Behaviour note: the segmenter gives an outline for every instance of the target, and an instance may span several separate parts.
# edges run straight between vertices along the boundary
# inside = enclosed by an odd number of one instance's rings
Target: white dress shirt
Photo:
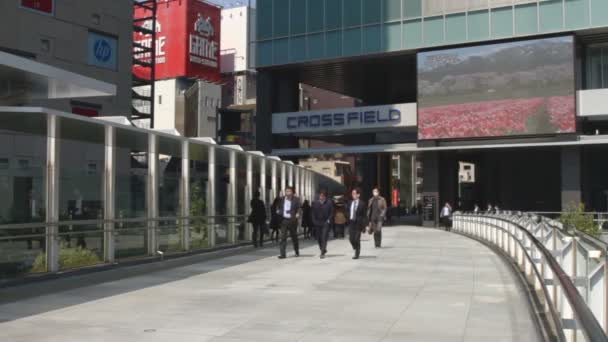
[[[350,214],[350,218],[351,220],[355,220],[356,210],[358,206],[358,200],[356,200],[352,202],[351,207]]]
[[[291,218],[291,211],[292,201],[286,198],[284,200],[283,213],[283,217],[286,218]]]

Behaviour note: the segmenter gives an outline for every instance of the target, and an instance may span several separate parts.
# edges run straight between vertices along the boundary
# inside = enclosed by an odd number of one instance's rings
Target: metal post
[[[263,200],[266,206],[269,206],[269,202],[272,200],[268,198],[267,189],[267,185],[268,186],[266,178],[266,164],[267,162],[265,158],[261,158],[263,159],[260,159],[260,175],[259,173],[260,180],[259,178],[260,189],[259,189]]]
[[[280,191],[284,191],[284,190],[286,187],[287,181],[286,176],[286,164],[283,162],[282,161],[280,165],[281,169],[281,186],[279,192],[280,194]]]
[[[208,146],[208,171],[207,194],[206,202],[207,216],[207,229],[208,247],[214,247],[216,243],[215,224],[215,218],[216,213],[215,204],[216,182],[216,148],[213,146]]]
[[[59,230],[57,223],[59,220],[59,186],[60,156],[60,141],[59,118],[53,114],[49,114],[47,118],[47,152],[46,175],[46,191],[45,195],[46,205],[46,257],[47,263],[46,267],[48,272],[55,272],[59,271],[59,238],[58,234]]]
[[[114,229],[115,225],[113,220],[115,219],[115,164],[116,158],[115,147],[116,131],[114,127],[106,124],[105,129],[105,147],[104,188],[104,192],[103,196],[104,200],[104,218],[105,222],[104,227],[104,260],[109,263],[115,262],[115,238]]]
[[[189,143],[187,139],[182,142],[182,161],[181,184],[181,207],[180,205],[182,220],[182,246],[185,251],[189,251],[191,246],[190,241],[190,229],[188,216],[190,216],[190,164]]]
[[[287,183],[291,186],[295,186],[294,181],[294,177],[295,167],[292,165],[288,165],[288,176],[289,182]]]
[[[236,229],[237,201],[236,176],[236,167],[237,169],[236,151],[229,151],[229,180],[228,207],[229,224],[228,225],[228,243],[236,243]]]
[[[253,157],[248,154],[246,158],[246,172],[247,184],[245,198],[245,208],[247,208],[253,196],[253,191],[258,191],[258,189],[253,189]],[[251,223],[246,223],[246,226],[244,239],[246,240],[250,237],[252,237],[252,227]]]
[[[278,191],[277,186],[278,188],[277,179],[277,162],[275,161],[271,161],[271,197],[273,197],[269,199],[269,202],[272,202],[277,197],[279,192]]]
[[[147,207],[148,228],[147,233],[147,249],[148,255],[154,255],[157,251],[158,244],[157,237],[157,228],[158,222],[156,221],[158,217],[158,198],[159,182],[158,173],[159,169],[158,152],[158,137],[152,133],[148,133],[148,176]]]

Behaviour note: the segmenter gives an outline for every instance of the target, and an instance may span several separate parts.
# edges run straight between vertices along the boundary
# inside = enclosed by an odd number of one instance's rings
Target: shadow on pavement
[[[267,258],[275,258],[278,254],[278,244],[268,244],[263,248],[255,249],[251,246],[243,247],[132,266],[126,266],[80,275],[66,275],[57,279],[44,280],[19,286],[0,288],[0,322],[5,322],[102,299],[185,279],[191,277],[252,262]],[[301,248],[315,246],[314,242],[300,241]],[[37,301],[37,297],[49,296],[43,300]],[[89,287],[95,287],[94,291],[90,291]]]

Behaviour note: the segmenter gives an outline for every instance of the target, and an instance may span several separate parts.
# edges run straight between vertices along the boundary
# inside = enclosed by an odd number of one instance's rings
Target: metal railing
[[[251,241],[251,229],[247,221],[247,215],[225,216],[158,217],[153,219],[145,218],[133,218],[106,220],[70,220],[55,222],[46,222],[0,225],[0,279],[17,277],[35,273],[43,273],[47,271],[45,258],[50,244],[58,246],[61,267],[59,271],[88,266],[118,263],[135,258],[158,257],[163,258],[167,255],[208,250],[218,247],[235,246]],[[80,259],[81,265],[77,260],[67,265],[63,264],[61,250],[78,254],[68,257]]]
[[[454,214],[452,227],[454,231],[483,241],[498,248],[516,264],[525,277],[537,298],[547,318],[545,333],[551,339],[561,341],[608,341],[606,330],[608,326],[608,272],[606,254],[606,244],[594,238],[564,230],[559,222],[534,214],[504,212],[500,214],[486,214],[480,215],[461,213]]]

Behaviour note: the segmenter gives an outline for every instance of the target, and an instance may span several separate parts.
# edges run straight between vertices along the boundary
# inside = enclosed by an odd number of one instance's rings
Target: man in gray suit
[[[288,186],[285,190],[285,196],[281,198],[277,207],[277,215],[281,218],[280,235],[280,252],[279,259],[286,259],[286,251],[288,232],[291,237],[296,258],[299,256],[299,246],[297,230],[298,222],[300,215],[301,203],[299,198],[295,196],[294,189],[292,186]]]

